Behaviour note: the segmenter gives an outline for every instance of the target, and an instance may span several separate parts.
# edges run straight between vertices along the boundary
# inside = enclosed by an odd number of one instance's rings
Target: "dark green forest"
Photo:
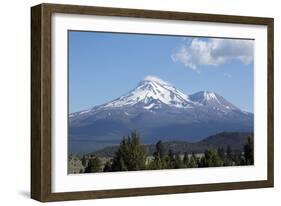
[[[226,147],[209,148],[200,153],[190,152],[178,152],[171,149],[167,151],[162,141],[158,141],[154,146],[154,149],[152,153],[148,151],[147,147],[141,143],[141,136],[137,131],[133,131],[129,136],[123,138],[115,152],[113,157],[102,157],[92,154],[88,155],[84,155],[78,158],[81,162],[82,169],[75,173],[85,173],[104,172],[127,171],[150,170],[170,169],[189,168],[219,167],[226,166],[231,166],[254,165],[254,159],[253,136],[249,135],[243,147],[242,151],[233,150],[230,144],[225,146]]]

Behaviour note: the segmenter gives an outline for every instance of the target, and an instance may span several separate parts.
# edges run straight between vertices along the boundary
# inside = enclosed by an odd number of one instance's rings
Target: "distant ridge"
[[[212,149],[223,148],[226,150],[228,145],[230,145],[232,150],[238,152],[236,151],[242,152],[249,136],[253,136],[253,133],[226,132],[216,134],[208,137],[197,143],[192,143],[184,141],[174,141],[162,142],[166,153],[171,149],[176,153],[182,154],[186,152],[189,153],[195,152],[196,153],[203,153],[207,149],[214,148]],[[92,153],[89,153],[100,157],[113,157],[119,146],[110,146],[97,151]],[[155,144],[150,145],[144,145],[149,155],[152,155],[155,150]]]

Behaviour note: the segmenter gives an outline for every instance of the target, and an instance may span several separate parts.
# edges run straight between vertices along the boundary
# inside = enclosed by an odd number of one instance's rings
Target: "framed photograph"
[[[149,195],[273,187],[274,173],[273,156],[274,152],[273,133],[273,18],[268,18],[129,9],[49,4],[41,4],[31,8],[31,141],[31,197],[42,202],[147,195]]]

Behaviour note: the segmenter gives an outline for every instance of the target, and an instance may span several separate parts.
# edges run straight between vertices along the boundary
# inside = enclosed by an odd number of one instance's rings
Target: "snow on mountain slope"
[[[194,103],[190,101],[186,95],[168,83],[155,77],[148,77],[141,81],[135,89],[131,90],[130,92],[107,104],[103,105],[105,107],[119,107],[131,105],[134,105],[138,103],[143,103],[145,109],[150,109],[156,106],[161,107],[161,104],[165,104],[174,107],[182,108],[187,107],[192,107]]]
[[[74,117],[78,115],[86,115],[93,112],[103,110],[108,110],[114,108],[132,107],[136,105],[141,105],[144,110],[154,111],[160,109],[164,106],[175,108],[188,109],[197,109],[198,107],[202,107],[210,109],[217,110],[224,112],[237,111],[242,111],[226,100],[221,96],[213,92],[207,91],[202,91],[195,93],[191,95],[187,95],[182,92],[169,83],[162,80],[156,77],[152,76],[148,76],[137,85],[137,87],[127,93],[116,99],[112,101],[99,106],[96,106],[92,108],[78,112],[70,114],[69,116],[70,118]]]
[[[213,92],[209,91],[200,91],[189,96],[189,98],[190,100],[198,103],[204,106],[206,106],[210,108],[225,111],[223,112],[230,111],[241,111],[241,110],[226,100],[221,96]]]

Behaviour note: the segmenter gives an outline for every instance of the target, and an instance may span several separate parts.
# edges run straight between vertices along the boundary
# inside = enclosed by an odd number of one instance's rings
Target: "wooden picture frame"
[[[145,10],[113,8],[71,5],[47,4],[41,4],[31,8],[31,198],[44,202],[88,199],[132,196],[170,194],[181,193],[213,191],[243,189],[273,187],[274,181],[274,141],[273,137],[274,133],[274,97],[273,54],[274,22],[272,18],[220,15],[178,12]],[[209,22],[257,25],[263,25],[267,27],[267,90],[268,94],[267,99],[268,106],[267,111],[268,118],[267,123],[267,180],[204,184],[184,185],[178,186],[174,185],[157,187],[148,187],[128,189],[118,189],[87,191],[54,193],[51,188],[52,180],[51,136],[52,132],[51,124],[52,118],[51,108],[52,96],[51,92],[52,84],[51,70],[52,65],[51,44],[51,17],[54,13],[58,13],[84,15],[91,15],[121,17],[128,17],[152,19],[177,20],[199,22]]]

